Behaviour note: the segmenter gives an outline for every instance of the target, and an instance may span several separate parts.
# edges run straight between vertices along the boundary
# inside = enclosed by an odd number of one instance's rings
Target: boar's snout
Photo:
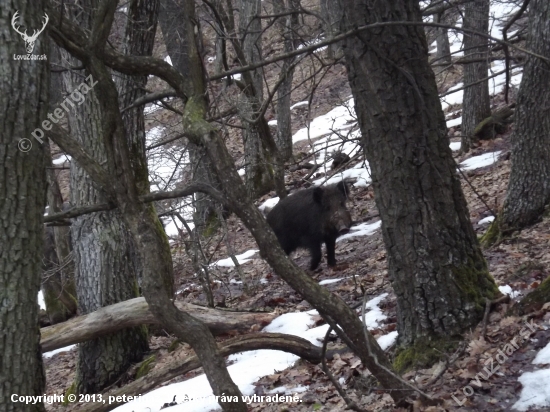
[[[341,235],[348,233],[350,229],[352,223],[351,216],[348,210],[345,210],[340,212],[340,216],[339,217],[336,221],[336,229],[338,234]]]
[[[338,231],[339,235],[343,235],[348,233],[349,232],[349,228],[348,228],[344,226],[343,226],[339,228],[338,227]]]

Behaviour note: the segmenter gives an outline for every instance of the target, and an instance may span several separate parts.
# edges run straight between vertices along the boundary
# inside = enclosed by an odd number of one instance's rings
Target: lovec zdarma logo
[[[34,30],[31,36],[28,35],[26,29],[24,32],[20,31],[20,24],[18,24],[19,13],[17,10],[11,21],[13,29],[19,34],[20,34],[25,42],[25,45],[27,53],[26,55],[18,55],[14,54],[14,60],[45,60],[47,59],[46,55],[33,55],[32,52],[34,48],[36,40],[38,37],[44,30],[49,20],[48,14],[45,14],[43,18],[44,20],[42,28],[38,30]]]

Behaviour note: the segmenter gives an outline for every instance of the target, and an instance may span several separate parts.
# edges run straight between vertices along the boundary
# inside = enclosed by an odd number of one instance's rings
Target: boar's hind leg
[[[322,256],[321,247],[321,243],[317,243],[316,244],[312,244],[309,248],[311,256],[310,270],[315,270],[318,266],[321,260]]]
[[[329,266],[334,266],[336,265],[335,252],[335,239],[333,238],[327,238],[325,241],[327,252],[327,262]]]

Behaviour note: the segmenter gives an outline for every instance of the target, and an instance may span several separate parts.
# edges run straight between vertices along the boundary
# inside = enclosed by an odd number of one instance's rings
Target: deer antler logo
[[[49,20],[48,16],[45,12],[44,19],[43,27],[39,30],[34,30],[33,35],[28,37],[27,32],[28,31],[22,32],[19,29],[20,25],[17,24],[18,14],[17,10],[13,17],[11,23],[15,31],[20,34],[25,42],[26,48],[28,54],[32,53],[35,45],[35,42],[38,36],[45,28]]]

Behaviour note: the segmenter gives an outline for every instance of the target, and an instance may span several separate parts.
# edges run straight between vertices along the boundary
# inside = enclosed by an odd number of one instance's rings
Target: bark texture
[[[11,394],[36,396],[44,394],[45,382],[39,340],[38,311],[37,296],[40,286],[43,239],[43,225],[42,221],[45,205],[45,191],[46,187],[44,146],[32,137],[31,133],[47,118],[47,110],[49,73],[46,60],[15,60],[13,55],[26,55],[25,44],[20,35],[11,28],[11,18],[19,11],[18,23],[30,33],[43,25],[44,5],[41,1],[0,0],[0,58],[2,65],[0,72],[0,167],[0,411],[41,412],[45,410],[42,402],[32,405],[11,401]],[[33,53],[39,55],[47,53],[47,33],[42,33],[36,40]]]
[[[251,80],[244,79],[246,89],[239,97],[238,108],[244,128],[243,135],[245,162],[245,179],[248,192],[252,198],[258,197],[273,189],[274,177],[274,157],[265,144],[265,138],[261,133],[269,133],[269,129],[260,123],[265,121],[258,111],[263,98],[263,78],[261,69],[251,70]],[[242,66],[262,61],[262,31],[260,15],[261,15],[261,0],[239,0],[240,13],[239,18],[239,32],[243,55],[239,62]]]
[[[47,352],[73,344],[82,342],[112,333],[122,329],[147,324],[159,324],[159,320],[154,317],[143,297],[132,299],[102,308],[95,312],[85,315],[73,318],[66,322],[53,326],[46,327],[41,329],[41,340],[42,352]],[[246,333],[255,325],[266,325],[277,316],[273,313],[258,312],[260,313],[236,312],[208,308],[177,301],[174,305],[179,309],[189,313],[207,325],[213,335],[229,334],[233,332]]]
[[[477,139],[474,133],[475,128],[481,121],[490,116],[490,103],[488,85],[488,79],[477,84],[468,87],[464,90],[461,133],[462,131],[461,152],[468,152]],[[488,38],[464,32],[464,58],[473,59],[481,59],[481,61],[464,65],[464,85],[475,83],[488,76],[489,63],[488,59]],[[475,0],[465,4],[464,28],[487,34],[490,4],[490,0]]]
[[[451,64],[452,60],[448,33],[448,29],[444,28],[437,28],[436,31],[436,44],[437,48],[436,57],[438,63],[443,64]],[[438,13],[433,16],[435,22],[437,23],[448,24],[448,11],[443,11],[445,12]]]
[[[548,209],[550,202],[550,64],[528,54],[517,99],[514,129],[511,137],[512,145],[511,157],[512,165],[507,195],[501,217],[502,229],[506,232],[523,228],[539,220]],[[527,49],[550,59],[550,3],[543,0],[534,0],[529,4],[530,10]]]
[[[79,313],[86,314],[95,311],[102,307],[136,297],[138,293],[136,274],[140,266],[136,260],[130,235],[124,223],[120,210],[94,213],[73,219],[71,230],[75,260],[75,275]],[[80,344],[77,368],[76,389],[77,393],[97,393],[118,379],[132,363],[140,360],[148,347],[146,330],[142,328],[134,328],[120,331],[109,336]],[[69,117],[70,130],[73,137],[97,163],[106,162],[105,139],[102,128],[103,116],[99,101],[96,96],[97,89],[93,88],[87,92],[83,103],[75,108],[76,114]],[[76,207],[109,201],[104,192],[97,189],[93,181],[79,163],[71,162],[71,203]],[[70,93],[77,89],[89,73],[77,74],[66,72],[64,76],[65,90]],[[92,27],[94,5],[84,0],[80,4],[84,12],[79,14],[80,24],[85,27]],[[79,66],[81,62],[69,57],[69,64]]]
[[[341,30],[344,12],[343,11],[342,0],[320,0],[320,4],[321,16],[323,20],[323,26],[325,34],[324,38],[328,39],[340,34]],[[327,56],[329,60],[341,58],[343,54],[342,47],[342,42],[331,43],[327,48]]]
[[[429,65],[425,35],[422,27],[395,26],[364,32],[347,40],[345,51],[347,68],[363,139],[364,150],[370,165],[376,201],[382,221],[382,231],[388,256],[389,274],[397,297],[399,338],[402,345],[408,345],[422,338],[443,338],[460,334],[478,322],[483,315],[484,297],[493,297],[498,292],[488,270],[469,219],[469,214],[449,146],[444,117],[439,100],[434,75]],[[379,2],[372,0],[344,0],[348,29],[380,21],[421,21],[418,1]]]

